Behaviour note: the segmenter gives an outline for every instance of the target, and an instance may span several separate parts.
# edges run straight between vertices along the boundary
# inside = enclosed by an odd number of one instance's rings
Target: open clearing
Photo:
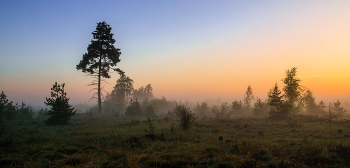
[[[298,115],[289,120],[279,121],[264,118],[232,117],[228,119],[197,119],[189,131],[183,131],[180,127],[178,121],[161,118],[154,120],[155,128],[154,134],[146,133],[149,129],[148,124],[144,122],[145,118],[139,119],[123,117],[90,117],[84,114],[76,114],[67,126],[54,126],[50,127],[43,124],[41,120],[9,121],[2,122],[1,153],[0,165],[10,167],[248,167],[348,167],[350,163],[350,123],[335,119],[330,130],[329,125],[323,118],[312,116]],[[221,135],[222,140],[218,140]],[[342,130],[341,134],[338,130]]]

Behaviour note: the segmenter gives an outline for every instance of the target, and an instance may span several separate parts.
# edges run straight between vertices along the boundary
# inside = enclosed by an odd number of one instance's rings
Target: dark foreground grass
[[[131,123],[132,118],[99,117],[93,118],[81,114],[73,117],[69,125],[49,127],[38,121],[11,121],[3,123],[2,127],[6,130],[1,136],[0,143],[1,150],[0,157],[0,167],[207,167],[240,167],[244,168],[257,167],[274,167],[278,168],[291,167],[350,167],[350,136],[350,124],[338,121],[334,121],[331,130],[328,124],[322,119],[298,116],[293,119],[284,121],[274,121],[263,118],[244,118],[234,117],[230,119],[198,119],[189,131],[182,131],[177,121],[161,121],[155,123],[155,134],[145,133],[148,126],[145,122]],[[175,130],[170,129],[175,122]],[[342,129],[342,133],[338,133],[338,129]],[[223,138],[219,142],[219,136]]]

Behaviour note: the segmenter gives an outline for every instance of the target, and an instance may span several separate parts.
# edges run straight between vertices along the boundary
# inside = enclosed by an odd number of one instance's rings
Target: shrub
[[[26,106],[25,103],[22,102],[22,103],[17,110],[16,114],[18,115],[17,118],[20,119],[32,119],[35,113],[34,110],[34,108],[29,106]]]
[[[48,109],[44,108],[46,109],[41,108],[37,113],[37,118],[43,118],[44,119],[48,118]]]
[[[243,108],[242,102],[240,100],[239,103],[236,99],[235,101],[233,101],[231,106],[232,108],[233,113],[237,114],[238,113],[242,112]]]
[[[142,113],[142,109],[140,104],[137,100],[137,99],[134,101],[131,100],[130,104],[126,109],[125,115],[128,116],[140,116]]]
[[[207,115],[209,113],[209,109],[208,104],[207,102],[204,102],[200,104],[198,102],[196,106],[194,109],[194,111],[195,113],[200,115],[203,116]]]
[[[175,114],[180,118],[181,126],[184,130],[186,130],[190,128],[190,127],[198,117],[194,117],[194,113],[193,115],[192,113],[189,109],[189,108],[184,105],[178,105],[180,104],[176,105],[175,110]]]
[[[145,113],[147,117],[150,117],[155,115],[155,113],[154,108],[152,104],[149,104],[145,109]]]

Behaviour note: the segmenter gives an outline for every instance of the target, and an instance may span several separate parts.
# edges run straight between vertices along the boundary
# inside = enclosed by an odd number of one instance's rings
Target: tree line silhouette
[[[97,98],[97,105],[88,110],[87,113],[95,114],[136,116],[144,116],[151,117],[160,114],[166,114],[172,117],[176,110],[178,102],[168,100],[164,97],[159,99],[154,97],[151,84],[135,89],[133,85],[134,80],[124,74],[126,73],[119,68],[115,68],[120,61],[120,49],[114,47],[115,40],[111,32],[112,28],[105,21],[97,23],[96,31],[92,31],[93,37],[87,49],[87,53],[83,54],[82,60],[76,65],[76,69],[81,71],[93,79],[89,85],[95,87],[90,90],[95,92],[91,99]],[[271,118],[288,118],[290,115],[299,113],[305,110],[307,114],[326,116],[326,114],[329,118],[340,117],[346,113],[346,111],[338,100],[328,105],[329,109],[327,113],[326,104],[322,101],[316,103],[312,91],[308,89],[300,84],[301,80],[297,78],[297,68],[294,67],[285,71],[285,78],[282,79],[284,85],[281,91],[277,83],[267,94],[267,100],[263,101],[259,98],[253,103],[255,99],[251,85],[248,86],[242,101],[235,100],[230,104],[226,102],[219,105],[210,105],[206,102],[197,103],[193,108],[194,113],[198,116],[206,117],[212,115],[217,118],[229,117],[232,115],[242,115],[251,113],[256,116],[262,116],[267,115]],[[67,124],[71,118],[76,112],[69,103],[69,99],[64,91],[64,83],[61,85],[56,82],[51,89],[51,98],[46,98],[46,105],[51,106],[50,110],[40,110],[36,112],[32,107],[27,106],[23,103],[19,105],[7,100],[6,95],[2,92],[0,98],[0,119],[11,120],[17,118],[32,118],[35,116],[46,117],[45,123],[48,125]],[[104,96],[102,92],[106,82],[103,78],[111,78],[112,71],[117,72],[120,76],[115,85],[112,91]]]

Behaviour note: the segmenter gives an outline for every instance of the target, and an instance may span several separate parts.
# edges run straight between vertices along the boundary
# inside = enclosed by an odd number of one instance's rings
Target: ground
[[[46,126],[41,120],[9,121],[3,121],[2,126],[0,164],[5,167],[248,167],[338,167],[350,167],[350,124],[335,118],[330,129],[328,122],[321,118],[313,116],[297,115],[291,119],[281,120],[271,120],[267,118],[242,117],[234,116],[224,119],[206,119],[198,118],[190,129],[186,131],[182,130],[179,123],[176,119],[164,120],[162,116],[154,120],[154,133],[152,134],[145,118],[114,117],[90,116],[83,114],[76,114],[67,126]],[[222,141],[218,140],[221,135]],[[341,134],[337,131],[341,129]]]

